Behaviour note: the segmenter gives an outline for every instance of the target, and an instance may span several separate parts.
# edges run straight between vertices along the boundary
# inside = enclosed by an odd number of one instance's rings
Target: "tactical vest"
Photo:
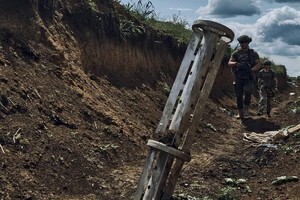
[[[276,76],[275,72],[271,69],[268,72],[264,69],[263,69],[259,72],[258,76],[259,80],[259,84],[260,86],[263,85],[263,86],[268,88],[272,88],[276,87],[275,83],[276,85],[275,76]]]
[[[233,68],[233,72],[235,75],[237,79],[246,80],[253,80],[254,78],[251,69],[255,64],[254,50],[252,49],[250,49],[246,52],[241,50],[237,50],[233,55],[235,61],[242,64],[242,66]]]

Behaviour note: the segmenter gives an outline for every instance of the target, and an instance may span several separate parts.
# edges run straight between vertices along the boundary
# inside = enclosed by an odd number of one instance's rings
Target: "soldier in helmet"
[[[272,63],[268,60],[267,60],[263,62],[263,69],[259,71],[258,76],[257,74],[259,90],[260,97],[257,116],[258,115],[262,115],[266,113],[268,117],[271,117],[271,101],[274,96],[275,96],[275,92],[279,89],[277,89],[278,82],[276,77],[276,73],[270,68]]]
[[[241,47],[233,52],[228,63],[228,65],[232,70],[235,76],[234,86],[234,90],[236,95],[236,102],[238,110],[238,114],[236,118],[244,119],[244,117],[249,116],[249,107],[251,100],[252,93],[254,89],[255,85],[255,77],[254,73],[260,69],[260,62],[258,53],[252,49],[249,48],[249,44],[252,40],[252,38],[246,35],[242,35],[237,39]]]

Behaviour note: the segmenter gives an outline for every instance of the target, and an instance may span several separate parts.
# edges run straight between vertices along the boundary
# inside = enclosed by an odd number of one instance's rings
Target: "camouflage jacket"
[[[258,80],[258,84],[260,87],[263,86],[267,88],[273,88],[277,87],[276,84],[276,75],[275,71],[271,69],[268,71],[264,70],[266,69],[261,69],[263,70],[260,70],[257,76]]]

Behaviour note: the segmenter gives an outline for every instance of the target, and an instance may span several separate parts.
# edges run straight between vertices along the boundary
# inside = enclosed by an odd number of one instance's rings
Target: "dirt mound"
[[[119,18],[128,15],[113,1],[97,0],[95,5],[88,1],[75,0],[35,1],[25,0],[21,2],[13,1],[1,1],[0,28],[0,180],[0,199],[130,199],[135,191],[148,149],[146,145],[147,140],[155,138],[154,132],[162,113],[169,89],[175,76],[183,54],[182,48],[171,41],[164,35],[147,33],[141,43],[120,43]],[[253,117],[242,126],[232,115],[235,110],[234,95],[231,89],[225,90],[231,84],[230,79],[224,77],[231,75],[225,65],[221,67],[218,79],[199,125],[197,139],[192,148],[192,161],[185,166],[176,189],[174,198],[208,198],[272,199],[276,197],[290,199],[299,199],[299,182],[290,182],[280,185],[272,185],[271,181],[283,175],[300,177],[299,170],[299,134],[295,133],[287,140],[278,142],[275,147],[262,147],[243,141],[242,132],[275,130],[299,123],[299,113],[292,109],[299,107],[299,87],[289,87],[287,92],[277,95],[272,119]],[[246,184],[224,185],[224,178],[246,179]],[[251,108],[254,115],[257,100],[255,98]],[[226,87],[217,87],[226,81]],[[289,92],[297,93],[290,97]]]

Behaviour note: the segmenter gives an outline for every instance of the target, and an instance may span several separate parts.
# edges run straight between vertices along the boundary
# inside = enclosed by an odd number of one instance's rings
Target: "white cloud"
[[[190,11],[193,9],[189,8],[168,8],[171,10],[184,11]]]
[[[271,0],[271,2],[284,3],[300,3],[300,1],[298,0]]]
[[[259,1],[255,0],[237,0],[239,1],[233,0],[208,0],[208,4],[204,7],[200,7],[196,12],[200,15],[213,15],[227,18],[239,16],[250,16],[258,14],[261,14],[261,11],[258,5]]]
[[[293,8],[287,6],[281,7],[283,8],[274,9],[265,15],[260,18],[257,22],[258,33],[260,34],[263,41],[267,42],[271,42],[279,39],[283,42],[290,45],[300,45],[300,11],[298,11]]]
[[[237,45],[236,38],[243,34],[248,35],[254,39],[250,44],[250,48],[254,49],[258,52],[261,57],[267,57],[274,61],[277,64],[286,65],[288,75],[293,76],[300,76],[300,68],[297,63],[300,63],[300,12],[290,7],[284,6],[284,7],[276,9],[271,10],[267,13],[259,18],[255,23],[251,24],[243,24],[236,22],[227,22],[223,20],[223,24],[227,26],[233,30],[236,36],[234,42],[230,43],[233,48]]]

